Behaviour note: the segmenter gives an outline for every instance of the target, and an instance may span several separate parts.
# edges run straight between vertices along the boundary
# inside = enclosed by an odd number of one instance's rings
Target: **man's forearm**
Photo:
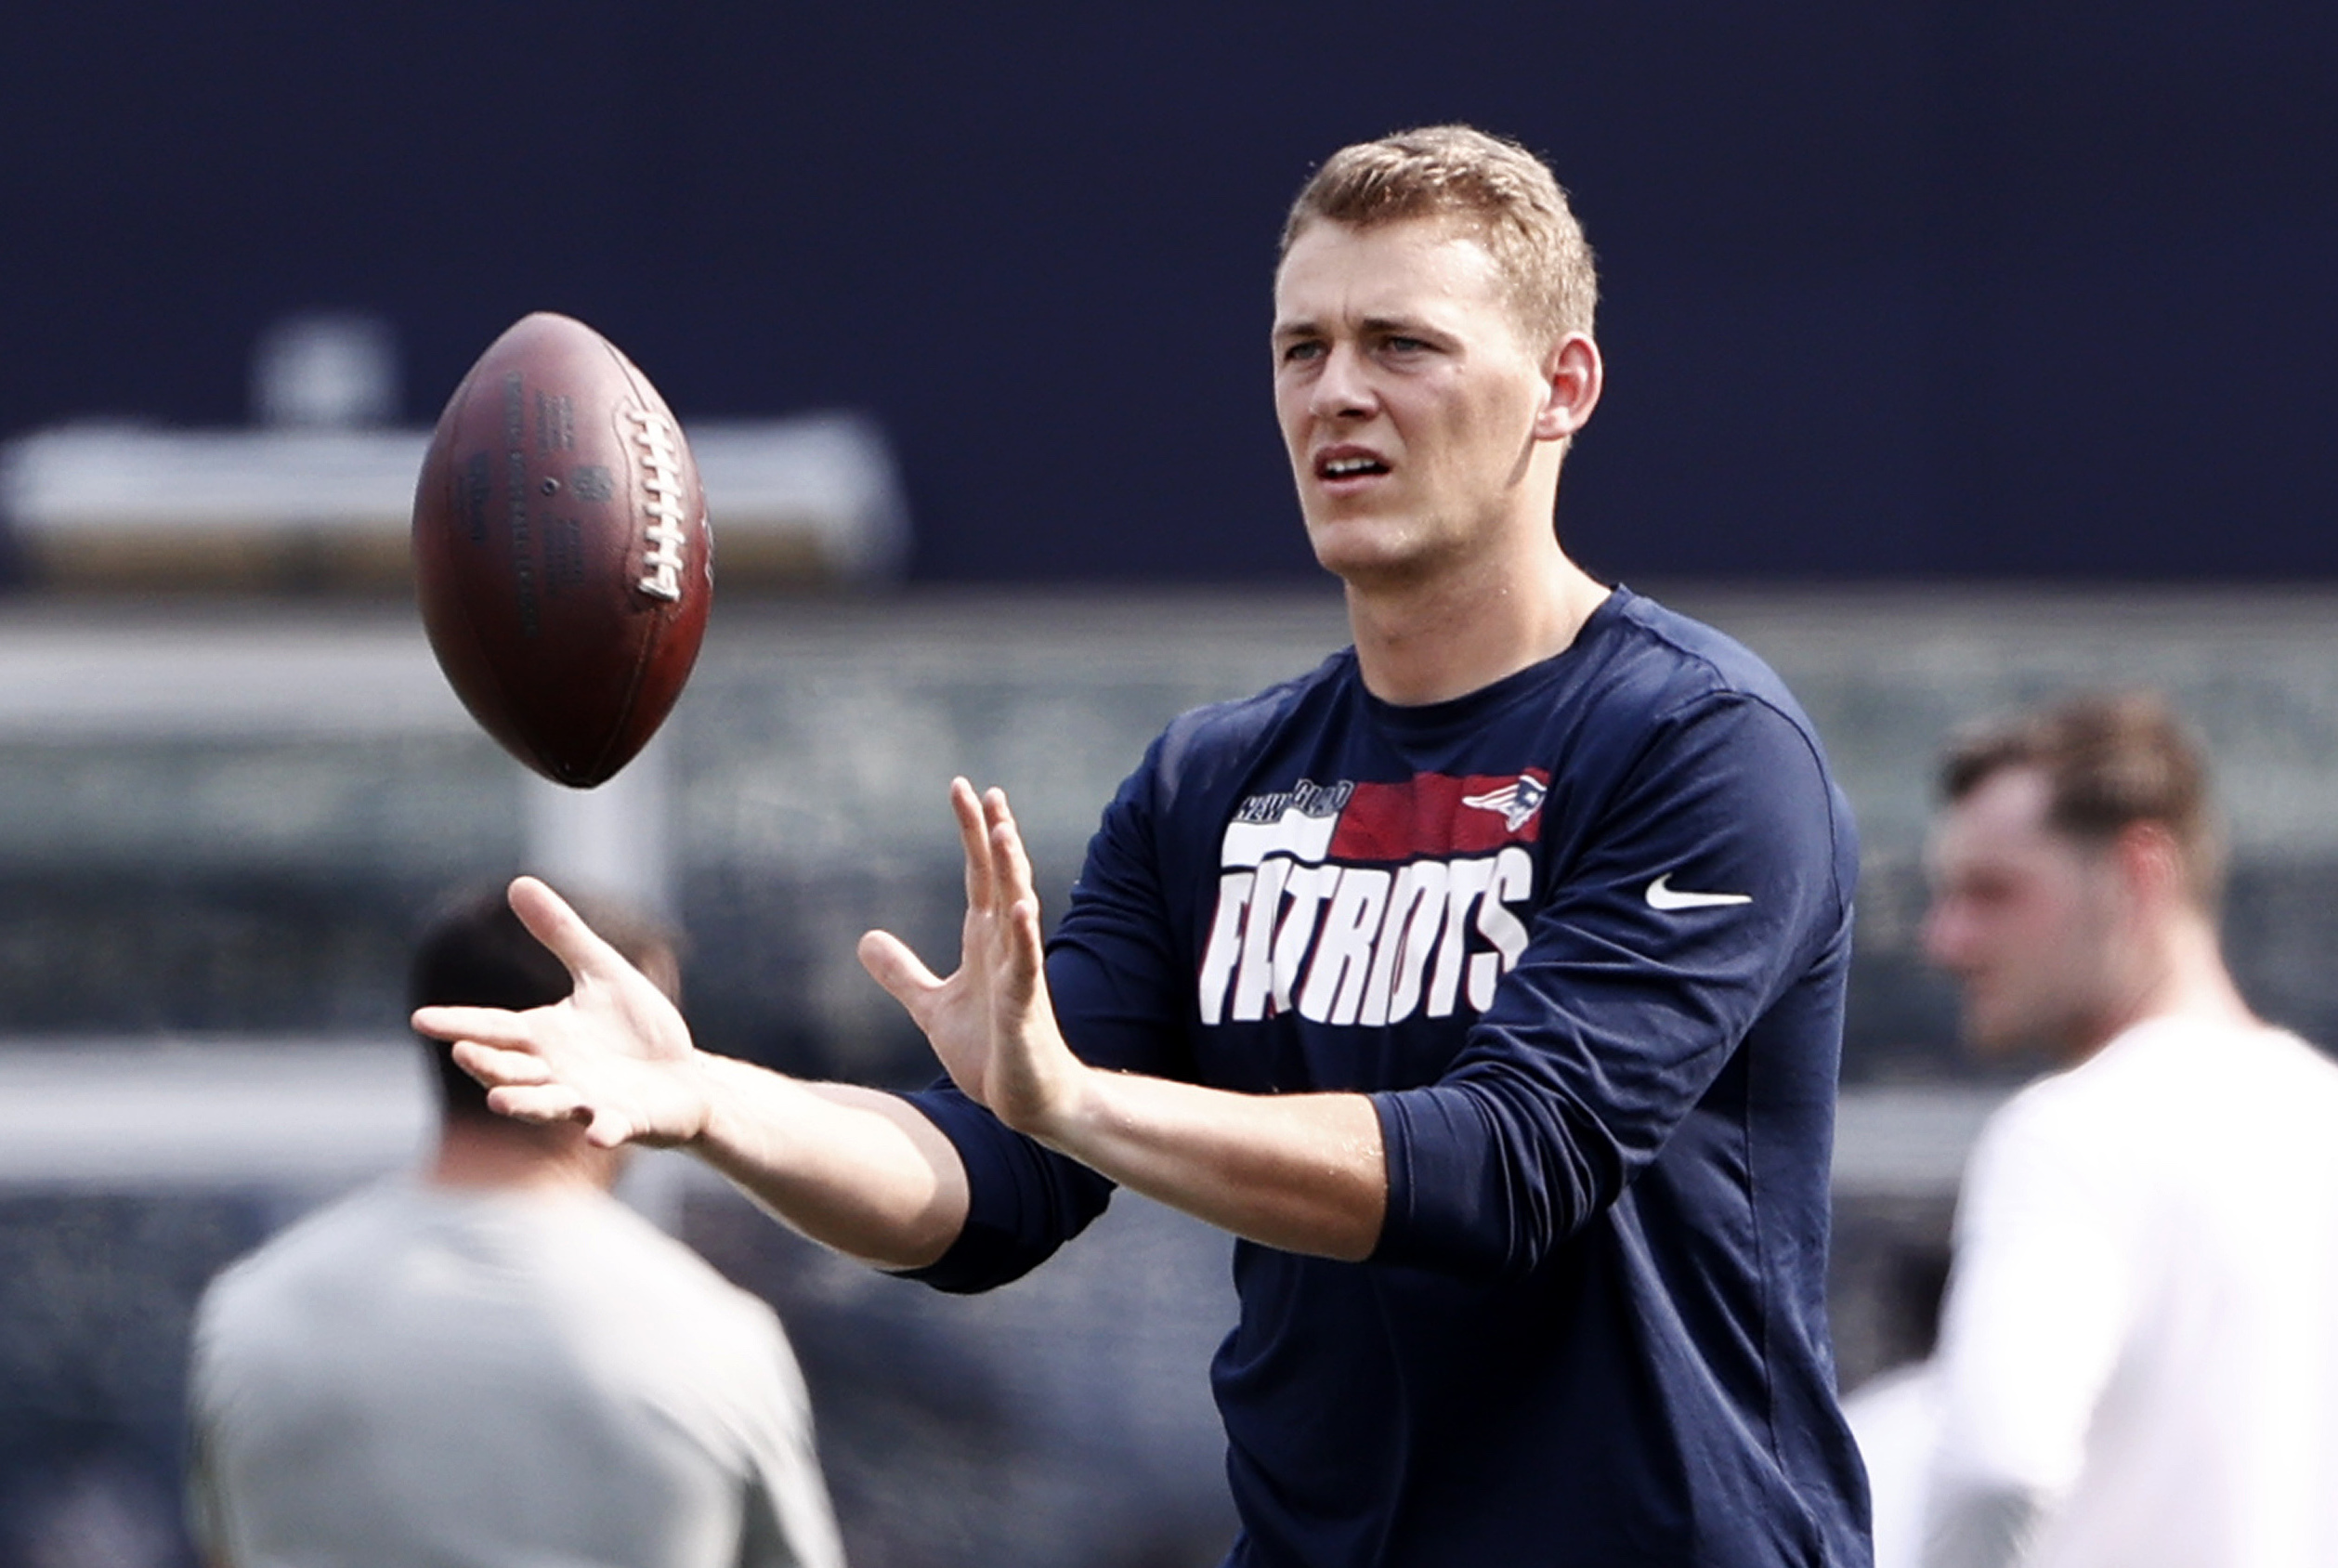
[[[856,1086],[805,1083],[727,1058],[707,1057],[709,1115],[706,1130],[690,1146],[707,1163],[741,1186],[791,1227],[837,1250],[887,1269],[913,1268],[935,1261],[959,1235],[967,1213],[967,1183],[957,1150],[932,1122],[899,1096]]]
[[[1387,1205],[1386,1164],[1378,1118],[1368,1098],[1352,1092],[1254,1096],[1160,1078],[1091,1070],[1074,1102],[1045,1129],[1033,1130],[1040,1141],[1128,1187],[1248,1239],[1287,1250],[1352,1261],[1366,1257],[1378,1243]]]

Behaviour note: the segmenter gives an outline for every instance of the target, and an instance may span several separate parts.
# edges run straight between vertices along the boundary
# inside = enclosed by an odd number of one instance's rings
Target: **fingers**
[[[540,1125],[585,1119],[592,1115],[580,1096],[563,1085],[549,1084],[528,1086],[493,1088],[487,1097],[490,1110],[518,1121]]]
[[[1041,947],[1038,897],[1033,869],[1017,823],[1002,791],[991,792],[990,835],[996,895],[1001,911],[1016,939],[1019,959],[1036,966]]]
[[[949,794],[963,849],[969,919],[960,973],[986,969],[996,949],[996,933],[1003,917],[1012,934],[1026,925],[1036,931],[1037,904],[1032,869],[1005,791],[996,788],[978,792],[965,777],[952,779]],[[889,933],[872,932],[863,935],[857,954],[871,976],[922,1021],[933,992],[947,985]],[[1037,966],[1037,942],[1018,941],[1029,949],[1012,956],[1025,967]],[[1016,907],[1027,903],[1032,907],[1027,921],[1015,915]]]
[[[542,1084],[551,1080],[552,1071],[542,1060],[529,1052],[499,1049],[479,1043],[476,1039],[467,1037],[455,1042],[451,1054],[457,1065],[490,1090],[505,1086]]]
[[[449,1041],[476,1041],[490,1047],[527,1048],[533,1046],[533,1028],[529,1014],[513,1013],[498,1009],[465,1006],[428,1006],[416,1010],[409,1020],[414,1031],[430,1038]]]
[[[529,932],[559,959],[574,979],[581,980],[632,969],[625,960],[597,935],[551,887],[533,876],[519,876],[511,883],[507,895],[511,908]]]
[[[970,910],[988,914],[1011,902],[1014,895],[1003,882],[1013,870],[1010,861],[1019,862],[1022,880],[1027,886],[1030,869],[1005,791],[996,787],[979,792],[961,776],[951,780],[951,804],[958,822],[966,866],[966,888]]]
[[[873,979],[917,1016],[925,997],[944,984],[906,944],[886,931],[869,931],[861,937],[856,953]]]
[[[992,869],[993,893],[1002,909],[1026,898],[1036,900],[1031,864],[1004,791],[993,789],[986,798],[989,857]]]
[[[997,1000],[1004,1006],[1018,1013],[1032,1006],[1043,987],[1044,949],[1036,897],[1018,899],[1007,912],[1011,938],[1006,965],[998,979]]]
[[[606,1110],[588,1114],[580,1113],[580,1119],[586,1119],[586,1141],[594,1146],[605,1149],[615,1149],[634,1138],[636,1129],[630,1119]]]
[[[969,780],[960,776],[950,782],[950,803],[960,829],[965,866],[965,891],[970,912],[985,913],[991,908],[995,892],[985,805]]]

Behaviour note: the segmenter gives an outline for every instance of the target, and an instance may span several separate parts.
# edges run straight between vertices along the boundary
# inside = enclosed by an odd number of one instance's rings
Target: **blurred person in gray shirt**
[[[534,1127],[495,1116],[441,1044],[427,1041],[443,1115],[436,1151],[421,1170],[381,1183],[306,1219],[218,1276],[198,1307],[190,1381],[192,1527],[213,1568],[345,1564],[517,1565],[570,1562],[644,1568],[842,1568],[838,1534],[816,1457],[804,1382],[772,1311],[611,1196],[623,1153],[592,1147],[577,1124]],[[412,1004],[553,1005],[569,994],[569,974],[493,895],[454,908],[426,933],[411,964]],[[594,923],[670,996],[679,985],[674,943],[621,910],[600,908]]]

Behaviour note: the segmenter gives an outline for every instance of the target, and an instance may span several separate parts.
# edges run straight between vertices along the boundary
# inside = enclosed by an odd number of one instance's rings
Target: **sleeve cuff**
[[[1370,1095],[1381,1127],[1389,1183],[1387,1211],[1371,1261],[1443,1270],[1482,1266],[1487,1260],[1480,1237],[1507,1231],[1507,1225],[1486,1187],[1484,1148],[1492,1130],[1473,1094],[1456,1086],[1433,1086]]]
[[[897,1274],[947,1293],[975,1293],[1011,1282],[1034,1268],[1105,1209],[1113,1187],[1108,1181],[1017,1134],[954,1087],[944,1083],[903,1097],[935,1124],[959,1153],[968,1182],[968,1215],[957,1238],[935,1262]]]

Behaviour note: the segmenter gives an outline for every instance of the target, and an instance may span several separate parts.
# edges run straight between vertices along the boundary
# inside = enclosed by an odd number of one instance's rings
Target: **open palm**
[[[907,1008],[957,1086],[1012,1126],[1040,1136],[1071,1106],[1085,1071],[1058,1033],[1045,988],[1038,903],[1027,855],[1003,791],[993,789],[981,796],[961,777],[950,789],[964,853],[967,904],[959,969],[946,978],[938,977],[908,947],[887,932],[870,932],[860,942],[859,956],[870,973]]]
[[[687,1026],[671,999],[603,940],[547,884],[523,876],[511,884],[510,901],[521,922],[568,967],[574,984],[570,997],[556,1004],[518,1013],[479,1007],[426,1007],[412,1015],[417,1031],[452,1043],[456,1062],[490,1089],[490,1108],[526,1122],[583,1121],[591,1143],[608,1148],[628,1142],[664,1145],[686,1142],[704,1130],[709,1104]]]

